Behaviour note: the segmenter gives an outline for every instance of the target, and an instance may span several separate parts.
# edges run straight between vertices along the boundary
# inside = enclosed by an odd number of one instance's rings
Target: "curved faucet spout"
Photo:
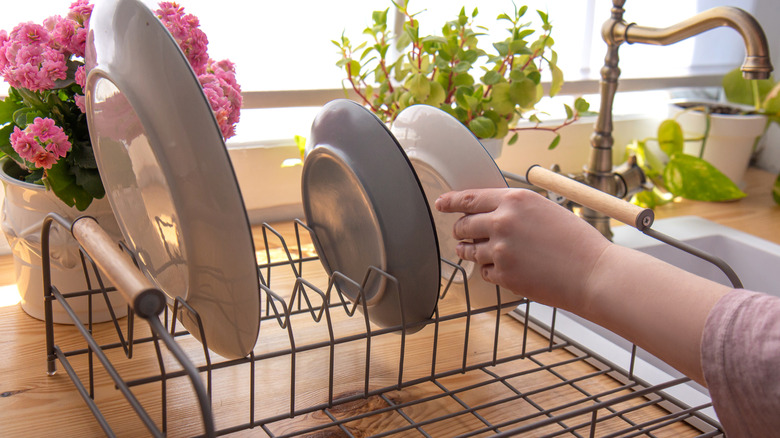
[[[675,25],[665,28],[653,28],[640,26],[633,23],[629,24],[623,19],[625,0],[614,0],[610,18],[602,26],[602,36],[607,44],[607,53],[601,73],[600,91],[601,97],[601,106],[591,139],[591,150],[589,163],[585,175],[586,184],[613,195],[618,194],[613,167],[612,156],[613,139],[612,134],[612,109],[620,75],[618,49],[622,43],[639,43],[661,45],[671,44],[720,26],[727,26],[736,30],[742,35],[746,48],[747,55],[742,68],[743,76],[748,79],[767,79],[772,71],[767,41],[764,32],[753,16],[743,10],[732,7],[716,7],[698,14]],[[602,213],[583,207],[581,215],[606,236],[611,239],[612,234],[608,217]]]
[[[746,57],[741,69],[746,79],[768,79],[773,69],[769,57],[768,45],[765,34],[757,21],[753,16],[741,9],[733,7],[722,6],[710,9],[674,25],[664,28],[655,28],[640,26],[633,23],[628,24],[624,21],[611,23],[610,35],[604,38],[610,38],[617,44],[624,42],[631,44],[638,43],[661,45],[669,45],[696,35],[711,29],[724,26],[735,29],[743,38],[746,50]]]

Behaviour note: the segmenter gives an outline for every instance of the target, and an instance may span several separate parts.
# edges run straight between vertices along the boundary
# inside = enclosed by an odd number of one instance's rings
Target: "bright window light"
[[[236,63],[238,79],[245,91],[339,89],[344,74],[335,65],[339,55],[331,40],[338,39],[343,32],[354,41],[363,40],[362,30],[370,23],[372,11],[393,7],[390,0],[275,1],[212,0],[180,0],[186,11],[199,17],[202,28],[210,38],[209,53],[216,59],[228,58]],[[601,23],[610,15],[611,0],[516,0],[517,4],[529,5],[528,20],[536,19],[536,8],[548,12],[553,25],[553,36],[561,65],[567,80],[596,79],[606,50],[600,34]],[[731,29],[717,29],[699,37],[664,48],[643,45],[625,46],[620,49],[622,77],[651,77],[723,72],[740,64],[744,53],[741,40]],[[504,27],[495,20],[499,13],[512,11],[512,0],[468,0],[461,2],[446,0],[410,0],[410,11],[421,11],[419,18],[424,32],[439,33],[442,23],[456,17],[461,5],[470,13],[476,7],[480,8],[477,21],[495,32],[484,41],[504,39]],[[626,19],[647,26],[668,26],[701,11],[718,5],[729,4],[752,11],[757,0],[704,0],[690,1],[668,0],[645,1],[631,0],[626,2]],[[67,13],[69,0],[6,1],[0,19],[0,28],[9,31],[17,24],[24,21],[40,22],[48,16]],[[141,0],[152,8],[156,7],[157,0]]]

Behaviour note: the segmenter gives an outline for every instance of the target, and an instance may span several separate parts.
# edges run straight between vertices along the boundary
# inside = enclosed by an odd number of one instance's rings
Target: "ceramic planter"
[[[6,157],[0,160],[0,178],[3,182],[5,193],[0,224],[12,251],[17,285],[21,299],[22,309],[32,317],[44,320],[44,299],[41,269],[41,249],[40,244],[42,223],[48,213],[54,212],[70,220],[83,215],[93,216],[107,232],[118,241],[121,234],[107,199],[96,200],[83,212],[67,206],[50,191],[41,186],[20,181],[6,174],[5,169],[10,160]],[[52,273],[52,283],[62,293],[86,290],[87,286],[81,263],[78,246],[69,231],[55,224],[51,230],[50,238]],[[108,321],[111,317],[107,305],[102,296],[95,295],[92,299],[93,322]],[[87,297],[69,298],[68,302],[85,324],[88,319],[89,305]],[[127,306],[117,293],[109,293],[111,304],[117,317],[126,316]],[[55,323],[72,323],[62,307],[55,299],[53,309],[53,319]],[[91,279],[93,287],[98,287],[94,275]]]
[[[713,113],[709,114],[710,126],[703,153],[701,155],[702,141],[685,141],[684,153],[696,156],[700,156],[726,175],[737,185],[741,185],[756,145],[765,131],[766,125],[766,116],[755,114],[741,114],[740,110],[749,110],[750,108],[711,102],[677,102],[672,104],[671,116],[679,122],[683,130],[685,138],[701,138],[705,133],[707,122],[707,116],[704,112],[695,110],[683,111],[682,105],[714,105],[732,108],[735,114],[723,114]]]

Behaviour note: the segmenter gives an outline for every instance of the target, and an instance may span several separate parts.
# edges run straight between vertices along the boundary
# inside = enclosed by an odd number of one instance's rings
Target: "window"
[[[178,0],[188,12],[197,15],[210,39],[210,54],[216,58],[229,58],[236,63],[240,82],[246,91],[317,89],[339,88],[342,74],[335,64],[338,55],[330,40],[338,38],[343,31],[354,40],[360,39],[373,11],[393,6],[390,0],[279,1],[260,0],[251,2],[238,0]],[[603,60],[604,52],[600,34],[601,23],[609,16],[611,0],[525,0],[517,3],[529,5],[528,19],[534,18],[533,9],[547,10],[554,25],[553,35],[561,66],[570,80],[596,79]],[[740,63],[744,52],[741,40],[729,29],[716,29],[703,36],[663,48],[641,45],[621,48],[621,67],[624,77],[671,76],[700,72],[721,72]],[[626,19],[647,26],[667,26],[708,8],[729,3],[755,13],[757,0],[700,0],[696,1],[658,0],[652,2],[629,0],[626,5]],[[479,7],[478,21],[502,38],[503,28],[494,18],[513,7],[512,0],[491,0],[454,2],[450,0],[411,0],[410,10],[421,11],[419,19],[427,32],[438,32],[440,24],[455,17],[462,5],[470,12],[475,6]],[[9,31],[21,21],[40,22],[49,15],[66,13],[69,0],[38,0],[26,2],[9,2],[0,16],[0,28]],[[156,6],[156,0],[141,0],[152,8]],[[768,31],[772,27],[768,21],[764,26]]]
[[[178,0],[188,12],[197,15],[210,40],[209,52],[216,59],[228,58],[236,63],[238,78],[245,93],[245,107],[282,107],[316,105],[341,95],[342,72],[335,64],[338,58],[337,50],[331,42],[344,32],[354,41],[362,39],[362,31],[369,23],[372,11],[392,7],[391,0],[272,1],[212,0]],[[596,93],[599,72],[606,49],[600,35],[601,25],[610,13],[611,0],[515,0],[529,6],[528,19],[535,19],[534,8],[548,12],[553,23],[553,35],[560,66],[564,71],[569,93]],[[742,40],[731,29],[715,29],[701,36],[666,47],[639,45],[623,45],[620,50],[622,79],[671,77],[710,76],[710,86],[715,77],[740,64],[744,55]],[[661,0],[650,1],[628,0],[625,18],[645,26],[661,27],[671,25],[700,11],[727,3],[741,7],[756,14],[764,23],[765,32],[777,34],[780,11],[772,0],[699,0],[695,1]],[[494,17],[513,8],[512,0],[467,0],[460,2],[449,0],[411,0],[410,10],[420,11],[420,20],[427,31],[436,32],[441,23],[456,16],[462,5],[470,12],[475,6],[479,7],[478,21],[499,34],[491,38],[503,38],[503,27]],[[21,21],[40,22],[49,15],[66,13],[69,0],[36,0],[6,4],[0,18],[0,28],[9,31]],[[639,88],[659,87],[659,80],[643,81]],[[155,7],[157,0],[141,0],[151,7]],[[664,82],[662,86],[691,82]],[[770,36],[770,41],[779,41],[780,36]]]

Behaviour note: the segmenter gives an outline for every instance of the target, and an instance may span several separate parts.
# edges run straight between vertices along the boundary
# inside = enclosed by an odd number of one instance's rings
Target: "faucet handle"
[[[650,209],[642,208],[623,200],[544,168],[538,165],[534,165],[527,170],[526,177],[527,181],[532,184],[563,196],[588,208],[605,214],[628,225],[633,226],[641,231],[650,227],[654,220],[654,212]]]

